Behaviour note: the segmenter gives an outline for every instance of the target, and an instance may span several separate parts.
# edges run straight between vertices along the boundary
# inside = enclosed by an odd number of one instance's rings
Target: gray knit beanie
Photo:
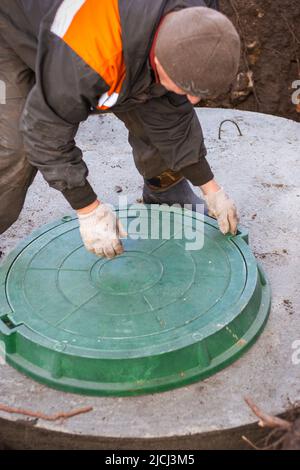
[[[159,30],[155,50],[155,55],[171,80],[188,94],[201,97],[210,97],[219,95],[228,90],[238,71],[241,49],[239,36],[235,28],[229,19],[221,13],[207,7],[192,7],[173,12],[166,16]]]

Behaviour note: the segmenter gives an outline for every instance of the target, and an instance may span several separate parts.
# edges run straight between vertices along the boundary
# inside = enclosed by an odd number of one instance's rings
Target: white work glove
[[[121,223],[118,219],[116,215],[108,205],[104,204],[100,204],[98,207],[88,214],[78,214],[81,236],[87,250],[99,256],[104,256],[108,258],[112,258],[123,253],[124,249],[119,237],[126,237],[127,235]]]
[[[237,227],[239,220],[237,209],[234,203],[225,192],[222,187],[219,191],[215,192],[211,192],[204,196],[206,202],[208,207],[208,214],[213,217],[217,219],[220,230],[224,235],[229,232],[233,235],[236,235],[237,231]]]

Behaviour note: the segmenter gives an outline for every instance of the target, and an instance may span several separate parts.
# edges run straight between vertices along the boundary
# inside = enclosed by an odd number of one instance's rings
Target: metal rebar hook
[[[223,124],[227,122],[230,122],[234,124],[238,130],[240,136],[244,136],[243,135],[239,126],[235,121],[230,119],[227,119],[222,121],[219,127],[219,140],[221,140],[221,136],[222,128]]]

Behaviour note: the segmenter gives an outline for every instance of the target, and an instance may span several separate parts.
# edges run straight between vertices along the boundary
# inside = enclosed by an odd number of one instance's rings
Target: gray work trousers
[[[30,165],[27,160],[23,145],[22,137],[19,130],[20,117],[22,113],[26,100],[28,94],[34,84],[34,74],[23,62],[5,42],[0,35],[0,88],[1,92],[0,97],[0,233],[2,233],[12,225],[16,221],[23,206],[27,191],[33,180],[36,174],[36,169]]]

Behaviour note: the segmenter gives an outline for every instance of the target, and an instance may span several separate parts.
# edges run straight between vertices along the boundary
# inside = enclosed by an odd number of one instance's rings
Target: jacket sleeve
[[[162,158],[165,162],[168,168],[181,173],[195,185],[202,185],[210,181],[214,176],[209,164],[206,159],[207,152],[200,123],[193,107],[186,97],[172,93],[168,93],[160,97],[152,99],[138,107],[137,114],[151,143],[157,148]]]
[[[82,153],[75,143],[75,137],[80,122],[85,121],[93,108],[97,107],[99,97],[109,89],[100,76],[95,72],[66,44],[49,30],[41,32],[36,68],[36,83],[27,100],[21,121],[21,129],[23,133],[25,147],[29,161],[32,165],[39,169],[50,186],[62,192],[65,197],[74,209],[79,209],[95,201],[96,195],[87,180],[88,170],[82,158]]]

